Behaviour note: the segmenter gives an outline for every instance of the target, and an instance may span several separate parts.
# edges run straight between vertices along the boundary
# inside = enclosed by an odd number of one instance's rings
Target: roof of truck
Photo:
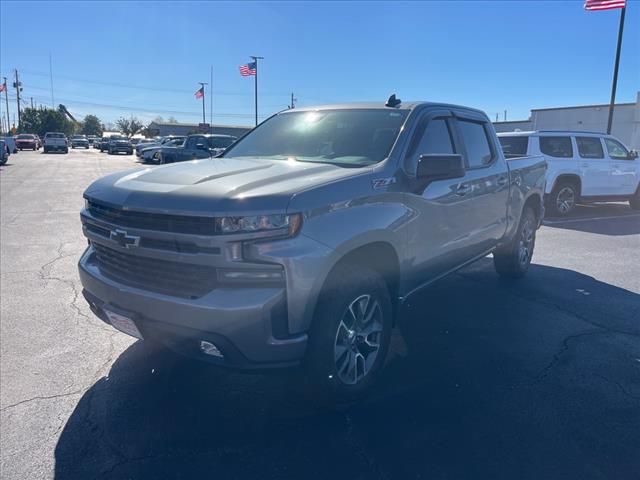
[[[289,113],[299,111],[335,110],[338,109],[378,109],[401,110],[413,110],[419,107],[426,106],[434,106],[446,108],[452,108],[469,110],[485,114],[481,110],[466,106],[436,102],[422,101],[402,101],[395,107],[386,106],[385,100],[375,102],[353,102],[336,104],[332,104],[304,107],[297,107],[293,109],[286,110],[279,113]]]
[[[533,131],[520,131],[502,132],[498,132],[498,136],[530,136],[543,134],[546,135],[583,135],[606,136],[612,136],[603,132],[588,131],[570,130],[537,130]]]

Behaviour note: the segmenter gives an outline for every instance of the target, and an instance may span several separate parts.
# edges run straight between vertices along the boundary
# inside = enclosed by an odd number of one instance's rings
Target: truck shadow
[[[640,373],[631,358],[640,358],[639,333],[640,295],[572,271],[533,264],[529,276],[518,283],[503,282],[493,272],[488,258],[418,293],[401,312],[388,362],[371,396],[355,404],[330,408],[319,406],[301,381],[301,373],[297,369],[258,375],[227,372],[165,353],[138,341],[120,355],[108,374],[85,392],[63,429],[55,450],[55,479],[118,478],[293,478],[297,479],[460,478],[631,478],[640,468],[640,422],[636,414],[640,405]]]

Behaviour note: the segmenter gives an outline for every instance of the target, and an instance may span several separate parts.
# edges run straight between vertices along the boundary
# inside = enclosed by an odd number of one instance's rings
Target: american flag
[[[243,65],[242,64],[239,68],[241,76],[252,76],[256,75],[257,71],[257,67],[256,62],[250,62],[250,63]]]
[[[626,0],[585,0],[584,6],[585,10],[592,11],[608,10],[613,9],[624,8],[625,6]]]
[[[0,83],[0,92],[4,92],[6,89],[6,83],[2,83],[1,85]]]
[[[196,91],[194,95],[196,99],[200,99],[204,97],[204,86],[201,87],[201,88]]]

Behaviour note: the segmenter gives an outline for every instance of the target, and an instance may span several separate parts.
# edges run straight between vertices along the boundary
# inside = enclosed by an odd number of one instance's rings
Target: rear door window
[[[573,151],[571,138],[567,136],[539,136],[540,150],[543,154],[553,157],[560,158],[569,158],[573,157]]]
[[[579,154],[581,158],[592,159],[604,159],[604,154],[602,144],[599,138],[595,137],[576,137],[576,141]]]
[[[500,143],[506,158],[512,158],[527,156],[529,136],[505,136],[499,138]]]
[[[493,153],[484,123],[464,120],[458,120],[457,125],[466,149],[467,159],[469,168],[477,168],[484,167],[492,163],[493,159]]]

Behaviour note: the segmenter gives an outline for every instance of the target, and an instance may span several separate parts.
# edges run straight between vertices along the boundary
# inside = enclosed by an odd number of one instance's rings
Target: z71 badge
[[[374,189],[377,189],[386,187],[395,183],[396,183],[396,181],[395,177],[386,177],[388,178],[384,178],[376,179],[372,180],[372,185]]]

